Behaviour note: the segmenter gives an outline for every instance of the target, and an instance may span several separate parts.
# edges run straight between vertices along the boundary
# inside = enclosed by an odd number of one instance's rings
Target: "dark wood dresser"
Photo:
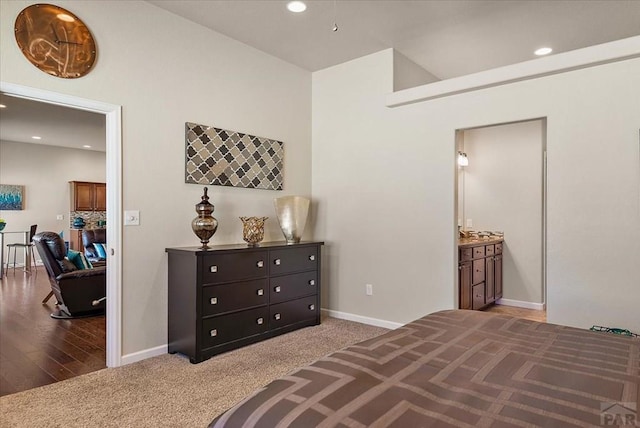
[[[322,242],[302,242],[298,244],[288,245],[284,242],[266,242],[257,247],[249,247],[245,244],[213,246],[205,251],[197,247],[167,248],[168,260],[168,353],[181,353],[187,356],[192,363],[198,363],[215,355],[307,326],[320,324],[320,263]]]
[[[461,239],[459,245],[459,308],[476,310],[481,309],[493,303],[503,296],[502,269],[502,251],[503,239],[481,240],[471,240]]]

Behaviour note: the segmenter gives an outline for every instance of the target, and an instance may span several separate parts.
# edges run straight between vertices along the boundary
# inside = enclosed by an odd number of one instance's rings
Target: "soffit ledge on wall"
[[[448,96],[502,85],[566,72],[624,60],[640,57],[640,35],[629,38],[562,53],[485,71],[410,88],[387,95],[386,100],[386,106],[391,108]]]

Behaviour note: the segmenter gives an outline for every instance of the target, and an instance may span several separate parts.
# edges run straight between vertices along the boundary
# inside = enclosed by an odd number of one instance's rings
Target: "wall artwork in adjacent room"
[[[284,151],[283,142],[228,130],[186,122],[185,127],[186,153],[185,172],[185,182],[189,183],[275,190],[283,190],[283,169]]]
[[[24,210],[24,186],[20,185],[8,185],[0,184],[0,210]]]

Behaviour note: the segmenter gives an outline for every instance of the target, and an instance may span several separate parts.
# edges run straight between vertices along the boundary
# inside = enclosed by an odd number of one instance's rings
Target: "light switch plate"
[[[64,216],[63,214],[60,214],[56,215],[56,220],[64,220]]]
[[[127,226],[135,226],[140,225],[140,214],[139,210],[126,210],[128,211],[124,211],[124,225]]]

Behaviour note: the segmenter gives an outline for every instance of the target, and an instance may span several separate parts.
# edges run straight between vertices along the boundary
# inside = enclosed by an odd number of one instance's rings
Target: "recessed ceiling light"
[[[89,145],[84,145],[81,147],[86,148],[90,148],[93,146]]]
[[[6,108],[6,105],[2,104],[0,104],[0,108]]]
[[[538,49],[534,52],[535,54],[536,55],[541,56],[546,55],[552,52],[554,50],[551,48],[547,47],[543,47]]]
[[[305,11],[307,7],[305,3],[301,1],[292,1],[287,4],[287,9],[292,12],[299,13]]]
[[[39,136],[32,136],[31,138],[35,140],[41,140],[41,137]]]

